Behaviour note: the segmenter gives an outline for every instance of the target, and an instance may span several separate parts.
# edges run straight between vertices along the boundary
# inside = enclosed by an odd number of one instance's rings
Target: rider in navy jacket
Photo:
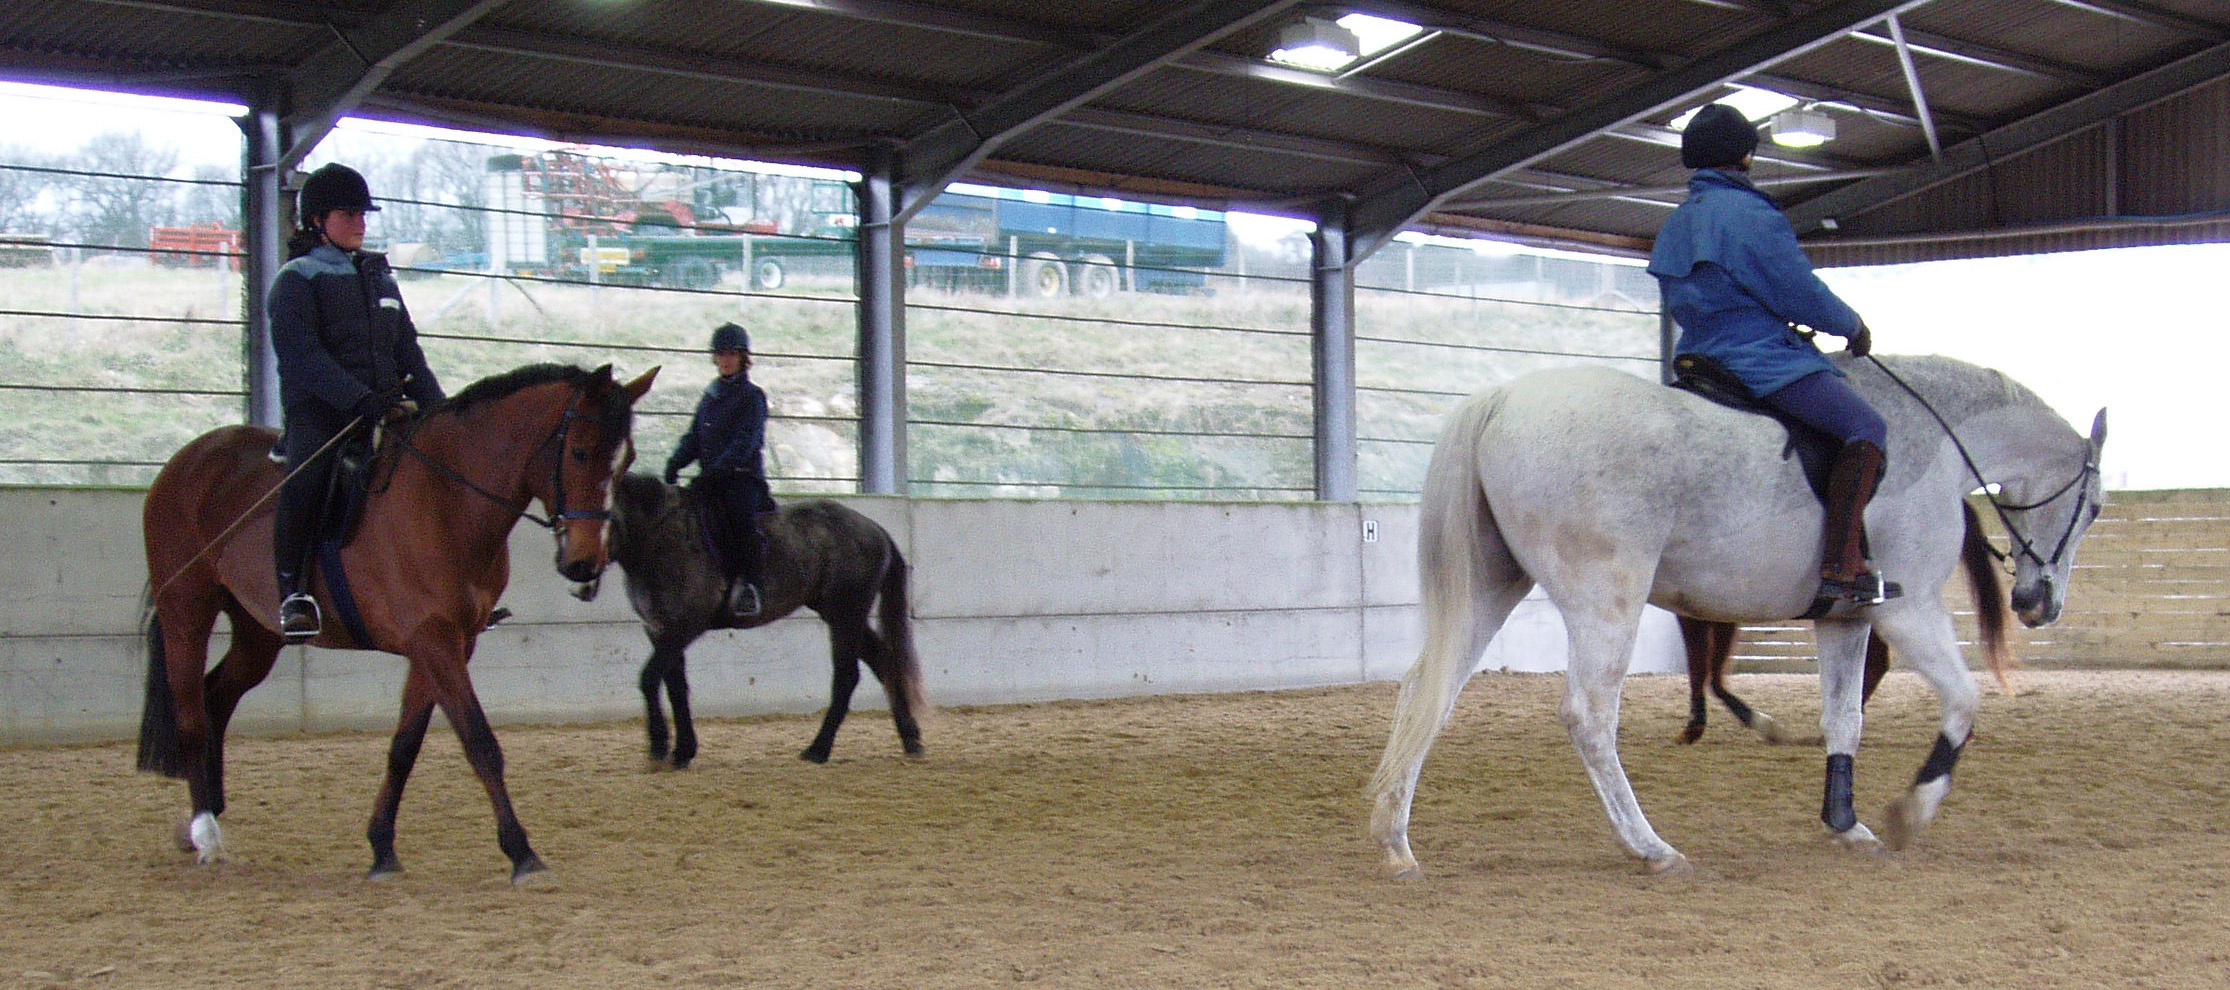
[[[290,243],[290,259],[275,277],[266,301],[270,336],[276,359],[284,424],[282,451],[290,470],[274,514],[273,551],[281,603],[279,627],[289,642],[303,642],[317,635],[321,620],[315,600],[306,593],[305,562],[317,533],[336,455],[313,457],[353,423],[360,431],[407,403],[430,407],[445,397],[419,346],[414,327],[384,255],[363,251],[366,213],[377,211],[362,175],[343,165],[329,163],[307,177],[299,193],[300,228]]]
[[[750,355],[748,334],[742,327],[730,322],[715,329],[710,347],[719,376],[703,390],[690,425],[666,465],[664,479],[669,485],[678,482],[680,470],[694,462],[702,465],[692,485],[708,508],[721,552],[721,563],[729,584],[725,603],[732,617],[747,618],[760,612],[759,577],[761,551],[757,517],[777,509],[764,474],[763,451],[769,408],[765,392],[749,380]]]
[[[1863,513],[1883,472],[1886,423],[1798,326],[1846,338],[1853,355],[1869,353],[1872,337],[1862,318],[1819,279],[1779,207],[1748,180],[1748,168],[1758,139],[1755,127],[1734,108],[1715,103],[1699,111],[1683,133],[1682,164],[1697,170],[1689,182],[1690,198],[1666,221],[1655,241],[1648,270],[1658,279],[1664,305],[1682,329],[1674,351],[1711,359],[1742,382],[1757,399],[1844,441],[1830,470],[1818,610],[1840,600],[1874,605],[1897,594],[1896,585],[1884,583],[1864,556]]]

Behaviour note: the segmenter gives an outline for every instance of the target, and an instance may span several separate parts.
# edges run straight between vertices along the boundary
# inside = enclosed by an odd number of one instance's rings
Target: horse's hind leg
[[[904,754],[919,758],[925,754],[912,696],[905,681],[907,675],[901,655],[886,638],[878,635],[863,622],[858,633],[863,645],[861,658],[887,694],[895,729],[900,738]]]
[[[1907,609],[1884,616],[1878,625],[1904,657],[1935,689],[1941,704],[1941,723],[1938,737],[1909,789],[1889,806],[1884,823],[1886,843],[1893,849],[1905,848],[1932,821],[1950,790],[1953,772],[1974,725],[1978,697],[1971,673],[1959,654],[1952,622],[1948,612]]]
[[[1685,873],[1689,868],[1686,857],[1659,837],[1642,812],[1618,756],[1616,743],[1622,685],[1637,636],[1642,589],[1631,589],[1634,593],[1617,597],[1634,604],[1623,608],[1611,604],[1567,606],[1562,600],[1570,648],[1561,718],[1622,845],[1653,874]]]
[[[224,810],[222,747],[212,726],[205,673],[208,640],[214,628],[217,606],[213,589],[192,597],[176,590],[168,600],[157,602],[155,635],[160,636],[164,682],[170,704],[170,746],[176,761],[167,772],[186,778],[192,812],[174,836],[180,849],[195,853],[197,862],[208,864],[224,858],[223,837],[217,820]]]
[[[1531,586],[1529,581],[1516,580],[1488,588],[1473,601],[1437,607],[1427,603],[1425,647],[1403,678],[1385,751],[1370,785],[1372,800],[1371,833],[1382,852],[1381,875],[1389,879],[1415,879],[1423,876],[1408,842],[1407,830],[1418,777],[1425,758],[1487,644]]]
[[[869,650],[864,615],[823,615],[830,632],[832,667],[831,698],[821,726],[814,739],[799,755],[802,760],[825,764],[831,755],[835,738],[848,713],[851,701],[860,679],[860,665]]]

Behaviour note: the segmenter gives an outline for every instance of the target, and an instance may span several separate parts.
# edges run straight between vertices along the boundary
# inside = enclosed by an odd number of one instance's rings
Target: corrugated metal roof
[[[2228,212],[2230,5],[2217,0],[1845,0],[1836,4],[1681,0],[1376,0],[1328,5],[1280,0],[630,0],[590,4],[508,0],[362,0],[334,5],[245,0],[15,0],[0,27],[0,78],[298,107],[313,129],[323,110],[858,169],[894,149],[908,181],[1015,179],[1301,215],[1343,210],[1376,244],[1400,226],[1497,232],[1631,251],[1647,245],[1672,197],[1649,192],[1684,180],[1666,121],[1738,83],[1796,96],[1837,121],[1836,140],[1808,154],[1773,152],[1759,178],[1827,173],[1835,182],[1772,187],[1823,258],[2000,253],[2012,245],[2170,242],[2220,233],[2208,217]],[[1404,20],[1425,28],[1411,43],[1330,76],[1269,63],[1266,52],[1298,18],[1351,12]],[[1920,112],[1900,55],[1908,56],[1929,109]]]

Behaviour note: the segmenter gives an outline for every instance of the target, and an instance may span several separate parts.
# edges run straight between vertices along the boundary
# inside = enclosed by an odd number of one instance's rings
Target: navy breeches
[[[1835,436],[1847,443],[1863,439],[1886,451],[1886,422],[1840,375],[1821,370],[1763,396],[1762,401],[1815,428]]]

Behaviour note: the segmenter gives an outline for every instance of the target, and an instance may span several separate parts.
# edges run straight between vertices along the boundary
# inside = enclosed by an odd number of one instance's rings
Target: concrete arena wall
[[[1399,678],[1418,649],[1414,505],[962,500],[849,497],[840,500],[884,524],[910,558],[917,644],[931,701],[951,705],[1302,687]],[[145,583],[138,490],[0,489],[0,555],[10,579],[0,590],[0,745],[126,738],[136,733],[145,667],[138,627]],[[598,602],[578,603],[551,566],[552,539],[538,527],[520,526],[512,538],[511,620],[481,636],[472,670],[484,704],[497,722],[601,720],[638,717],[637,671],[649,649],[613,571]],[[819,711],[827,702],[829,666],[824,626],[808,612],[760,630],[710,633],[689,651],[695,709],[706,716]],[[246,733],[388,728],[395,716],[405,666],[390,655],[291,647],[265,684],[250,693],[234,725]],[[1564,665],[1562,624],[1546,601],[1523,604],[1482,660],[1482,667],[1556,671]],[[1636,670],[1681,670],[1678,632],[1669,616],[1656,612],[1645,627]],[[870,678],[856,701],[869,709],[886,704]],[[1376,523],[1377,540],[1364,542],[1365,522]]]

